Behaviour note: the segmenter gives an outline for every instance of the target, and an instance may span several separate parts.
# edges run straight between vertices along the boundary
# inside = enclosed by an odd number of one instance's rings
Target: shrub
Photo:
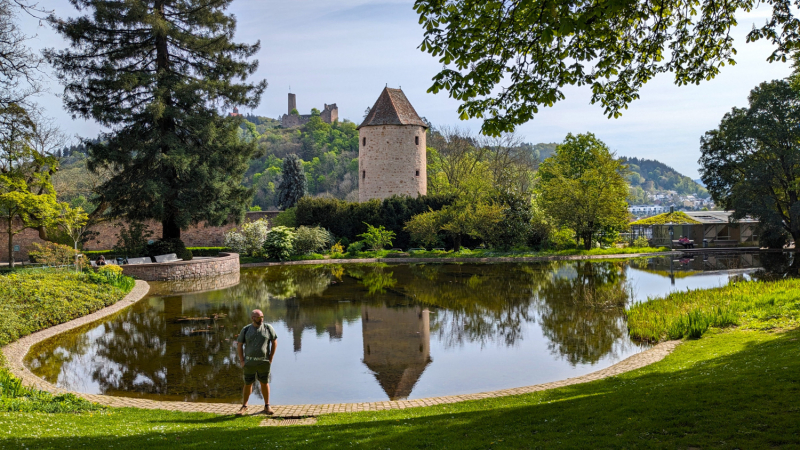
[[[773,224],[766,222],[761,222],[757,228],[759,244],[762,247],[766,247],[772,249],[781,249],[789,243],[790,237],[786,231],[782,227],[773,225]]]
[[[293,252],[294,233],[289,227],[278,226],[269,231],[263,245],[263,250],[266,256],[271,259],[284,260],[290,257]]]
[[[359,252],[363,251],[363,250],[365,246],[364,242],[360,241],[358,241],[351,243],[347,248],[347,252],[350,256],[355,255]]]
[[[371,248],[374,251],[378,251],[383,249],[387,246],[391,246],[392,242],[395,237],[395,232],[386,229],[382,226],[375,227],[367,223],[367,232],[359,235],[363,240],[364,244]]]
[[[326,230],[320,227],[312,227],[300,226],[295,231],[295,235],[293,245],[294,254],[307,254],[321,251],[328,247],[333,240],[331,234]]]
[[[333,255],[339,255],[344,254],[345,250],[345,248],[341,241],[333,245],[330,250],[330,254]]]
[[[575,232],[568,228],[562,228],[551,234],[547,247],[553,250],[563,250],[574,249],[577,245],[575,239]]]
[[[186,248],[192,252],[193,256],[210,257],[214,257],[219,255],[219,253],[229,249],[225,247],[190,247]]]
[[[411,239],[409,233],[403,230],[406,223],[411,217],[431,210],[437,211],[454,202],[455,197],[447,195],[428,195],[415,197],[405,196],[395,196],[382,200],[372,200],[364,203],[350,202],[329,198],[316,198],[304,197],[297,203],[296,212],[296,225],[315,226],[320,226],[330,231],[333,235],[351,242],[357,241],[359,235],[367,231],[366,223],[376,226],[384,226],[386,230],[394,232],[395,236],[394,244],[399,247],[406,248],[411,246]]]
[[[493,233],[486,233],[488,239],[483,239],[490,247],[504,249],[520,246],[527,244],[531,232],[533,216],[533,211],[531,201],[529,196],[509,192],[497,195],[493,200],[502,207],[502,218],[493,229]]]
[[[113,249],[114,252],[131,257],[145,256],[147,253],[148,242],[153,233],[146,225],[140,222],[131,222],[128,226],[120,225],[120,230],[117,243]]]
[[[75,262],[76,252],[73,248],[68,246],[51,242],[46,242],[43,244],[33,243],[34,251],[29,252],[29,256],[36,262],[49,266],[56,267],[71,265]]]
[[[98,284],[107,284],[118,288],[121,290],[126,292],[131,290],[135,284],[135,279],[123,275],[123,270],[120,266],[112,265],[105,265],[107,266],[102,266],[95,272],[90,272],[86,275],[90,280]]]
[[[633,240],[633,247],[641,248],[648,247],[650,246],[647,238],[643,236],[640,236]]]
[[[283,226],[293,228],[297,227],[297,216],[296,218],[297,207],[291,207],[279,213],[273,220],[275,226]]]
[[[225,246],[242,255],[257,256],[261,256],[264,243],[270,230],[268,219],[263,218],[252,222],[247,222],[240,226],[240,230],[232,230],[225,234]]]
[[[56,395],[30,387],[23,386],[21,381],[15,377],[6,369],[0,368],[0,412],[35,412],[58,413],[71,413],[101,410],[105,407],[68,393]]]
[[[147,256],[153,257],[168,254],[175,253],[178,258],[183,260],[190,261],[193,257],[192,252],[186,248],[182,240],[175,238],[171,239],[161,239],[147,245]]]

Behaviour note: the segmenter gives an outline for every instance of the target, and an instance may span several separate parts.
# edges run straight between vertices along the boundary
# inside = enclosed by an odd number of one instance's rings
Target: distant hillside
[[[646,194],[667,191],[674,191],[681,195],[696,194],[701,197],[708,197],[708,193],[705,188],[690,178],[679,173],[674,169],[658,161],[638,158],[621,157],[620,160],[627,165],[630,172],[628,179],[631,186],[631,194],[628,199],[629,203],[647,203]]]
[[[535,158],[540,162],[554,154],[558,143],[541,143],[535,144],[529,143],[525,143],[521,145],[521,147],[530,151]]]

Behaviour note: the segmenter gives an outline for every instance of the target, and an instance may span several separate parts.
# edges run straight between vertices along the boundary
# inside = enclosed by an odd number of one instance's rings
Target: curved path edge
[[[26,336],[1,349],[8,360],[10,371],[25,384],[55,394],[72,393],[93,402],[112,407],[128,407],[186,412],[202,412],[220,414],[234,414],[239,408],[239,404],[160,401],[129,397],[119,397],[96,394],[88,394],[71,391],[58,387],[38,377],[25,367],[23,359],[33,345],[60,333],[94,322],[122,310],[145,297],[150,287],[145,281],[137,280],[134,289],[117,303],[88,315]],[[681,341],[667,341],[658,344],[645,351],[631,356],[611,366],[585,375],[552,382],[516,388],[469,394],[455,395],[408,400],[357,403],[291,405],[271,405],[275,411],[274,417],[292,418],[315,417],[321,414],[387,410],[429,406],[490,398],[524,394],[599,380],[641,368],[662,360],[678,346]],[[262,411],[264,405],[250,405],[248,414],[257,414]]]
[[[127,295],[115,303],[92,313],[30,334],[11,343],[0,349],[7,360],[8,366],[13,375],[22,380],[23,384],[53,393],[67,393],[72,391],[59,388],[33,374],[24,364],[24,358],[32,346],[44,340],[56,335],[99,320],[118,312],[132,305],[145,297],[150,290],[150,286],[146,281],[136,280],[134,287]],[[71,392],[79,396],[86,397],[83,393]]]

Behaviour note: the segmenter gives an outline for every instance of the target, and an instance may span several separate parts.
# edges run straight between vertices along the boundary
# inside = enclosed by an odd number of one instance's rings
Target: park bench
[[[716,247],[734,247],[738,245],[738,242],[735,240],[714,240],[712,244]]]
[[[418,252],[416,251],[423,252],[427,250],[424,248],[411,248],[410,247],[409,252]]]
[[[151,258],[147,257],[141,257],[137,258],[128,258],[128,265],[143,264],[151,263],[152,262]]]
[[[671,240],[672,248],[685,248],[683,244],[678,241],[680,240]],[[690,242],[696,246],[696,244],[695,240],[690,240]]]
[[[172,254],[159,255],[154,257],[156,263],[164,263],[169,262],[178,261],[177,255],[174,253],[170,253]]]

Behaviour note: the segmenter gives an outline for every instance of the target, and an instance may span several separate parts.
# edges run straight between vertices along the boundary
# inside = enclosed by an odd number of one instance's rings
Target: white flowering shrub
[[[239,230],[232,230],[225,234],[225,246],[235,252],[243,255],[254,256],[262,256],[263,252],[263,246],[270,229],[268,219],[260,219],[256,221],[244,223]]]

